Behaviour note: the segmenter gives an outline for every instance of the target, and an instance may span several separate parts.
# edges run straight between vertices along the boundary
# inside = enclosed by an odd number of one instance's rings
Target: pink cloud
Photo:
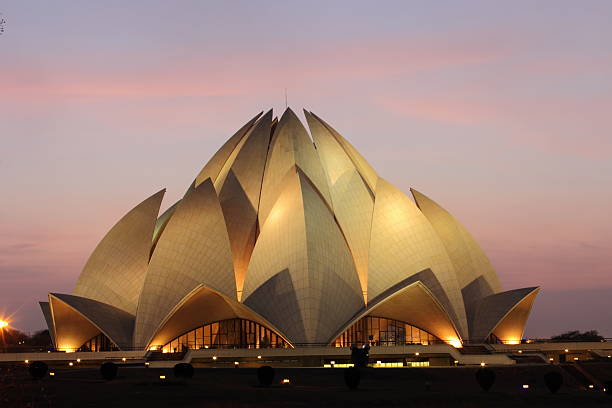
[[[296,49],[289,52],[270,49],[238,50],[234,54],[218,55],[214,58],[193,53],[198,56],[186,61],[167,60],[155,66],[138,67],[134,66],[119,71],[111,69],[103,70],[98,66],[68,65],[45,69],[38,66],[28,65],[14,65],[1,67],[4,98],[37,102],[68,98],[146,98],[186,96],[234,96],[251,92],[258,92],[287,85],[309,87],[312,82],[324,84],[329,82],[388,78],[396,75],[441,69],[465,65],[486,63],[498,57],[501,51],[487,42],[470,42],[460,38],[453,43],[436,38],[400,40],[394,38],[382,37],[364,41],[327,43],[313,48]],[[129,67],[130,55],[110,55],[108,68],[112,67],[115,60],[124,61]]]
[[[612,98],[605,96],[571,96],[543,95],[535,99],[522,99],[520,95],[491,95],[488,89],[471,88],[442,95],[438,92],[415,94],[408,96],[393,94],[379,94],[374,99],[374,103],[382,110],[397,116],[429,122],[435,122],[463,126],[479,126],[487,129],[497,129],[495,134],[513,143],[517,143],[548,152],[567,154],[600,159],[612,157],[612,140],[609,136],[608,116],[612,109]]]

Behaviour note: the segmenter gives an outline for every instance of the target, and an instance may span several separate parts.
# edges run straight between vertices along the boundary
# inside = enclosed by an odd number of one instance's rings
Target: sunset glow
[[[167,186],[162,212],[185,194],[188,182],[245,118],[271,106],[281,114],[287,104],[297,110],[303,106],[333,120],[334,128],[346,135],[377,171],[406,194],[411,186],[426,191],[463,223],[481,245],[498,272],[503,289],[542,286],[524,335],[536,339],[571,330],[597,330],[606,337],[612,337],[611,295],[612,229],[609,214],[612,203],[612,143],[609,113],[612,107],[612,52],[610,51],[612,2],[507,2],[502,8],[495,2],[471,0],[456,4],[393,2],[383,8],[374,2],[216,2],[192,2],[182,8],[170,2],[36,2],[35,8],[25,1],[3,1],[0,12],[7,23],[0,39],[0,108],[3,200],[0,215],[0,297],[14,328],[33,332],[47,327],[37,302],[46,300],[49,292],[70,293],[91,252],[115,221],[144,198]],[[582,299],[564,307],[571,298]]]

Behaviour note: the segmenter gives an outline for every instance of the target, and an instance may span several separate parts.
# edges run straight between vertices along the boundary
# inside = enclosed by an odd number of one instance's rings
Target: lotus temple
[[[305,110],[307,128],[290,108],[278,120],[271,112],[259,114],[237,131],[210,159],[189,186],[183,198],[159,214],[165,189],[151,195],[118,220],[93,250],[70,294],[50,293],[47,301],[40,304],[57,351],[156,351],[165,353],[218,349],[282,349],[300,354],[313,347],[336,349],[367,344],[379,350],[412,345],[458,349],[476,344],[512,345],[520,342],[539,287],[503,290],[490,261],[469,232],[446,209],[419,191],[402,192],[378,174],[358,151],[326,121]]]

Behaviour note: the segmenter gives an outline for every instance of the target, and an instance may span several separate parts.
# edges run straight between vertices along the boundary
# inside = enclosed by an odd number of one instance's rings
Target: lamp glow
[[[523,384],[522,387],[524,389],[529,389],[529,385],[527,384]]]
[[[483,367],[486,365],[485,362],[481,362],[480,365]]]
[[[456,339],[454,340],[449,341],[449,344],[456,348],[462,348],[462,344],[460,340]]]
[[[217,356],[213,356],[212,358],[213,360],[217,360]]]
[[[260,355],[258,355],[257,358],[260,359],[263,357]]]
[[[69,362],[69,366],[73,367],[72,366],[74,365],[73,362]]]
[[[162,380],[166,379],[166,376],[165,375],[161,375],[158,377]]]
[[[286,385],[290,384],[290,380],[287,378],[286,378],[282,380],[281,383],[281,384]]]
[[[10,324],[6,321],[2,320],[0,320],[0,329],[1,329],[8,326]]]
[[[54,372],[50,372],[49,375],[51,376],[55,376],[55,373]]]

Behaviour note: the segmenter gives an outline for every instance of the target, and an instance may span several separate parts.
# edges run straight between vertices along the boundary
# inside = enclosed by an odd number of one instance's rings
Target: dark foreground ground
[[[498,377],[490,392],[482,392],[474,378],[475,368],[409,368],[365,369],[359,389],[350,391],[344,384],[343,369],[276,368],[275,386],[264,388],[257,386],[256,368],[196,368],[194,379],[183,381],[175,379],[171,369],[152,369],[126,366],[120,367],[118,377],[110,382],[102,380],[97,367],[50,367],[56,375],[39,381],[31,379],[24,365],[2,365],[0,369],[0,407],[270,407],[540,407],[612,407],[612,397],[599,390],[587,390],[574,378],[555,366],[532,366],[492,367]],[[543,374],[555,369],[564,375],[564,385],[557,394],[550,394],[544,383]],[[591,367],[601,376],[612,378],[612,363]],[[282,378],[288,378],[292,385],[279,385]],[[165,375],[167,380],[160,380],[159,375]],[[529,384],[529,389],[523,389],[523,384]]]

